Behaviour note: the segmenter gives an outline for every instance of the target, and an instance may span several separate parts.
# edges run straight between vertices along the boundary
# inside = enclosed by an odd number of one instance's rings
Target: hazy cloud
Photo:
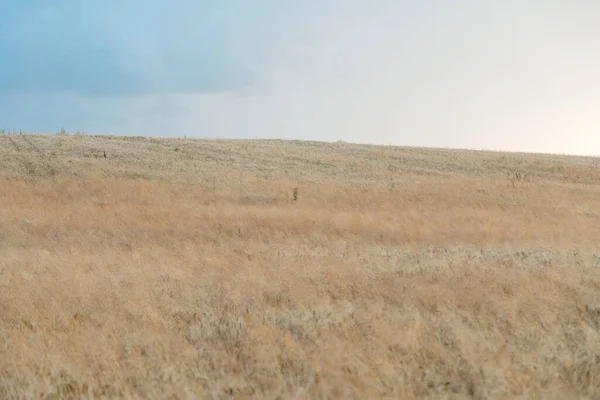
[[[272,28],[281,23],[287,14],[273,2],[255,1],[250,8],[244,1],[207,1],[179,0],[168,2],[132,0],[76,1],[58,0],[53,2],[12,0],[2,6],[3,22],[0,26],[0,51],[3,61],[0,71],[0,91],[70,91],[85,95],[137,95],[176,92],[207,92],[236,90],[252,83],[256,69],[264,57]]]
[[[372,3],[356,0],[313,1],[289,3],[270,1],[177,1],[169,3],[139,0],[94,2],[61,1],[49,3],[40,1],[14,1],[0,12],[11,16],[7,25],[0,25],[0,53],[16,61],[0,67],[0,125],[48,132],[64,125],[97,133],[230,137],[270,137],[367,142],[371,143],[600,154],[600,28],[595,20],[600,11],[600,3],[582,1],[567,3],[562,1],[452,2],[383,1]]]

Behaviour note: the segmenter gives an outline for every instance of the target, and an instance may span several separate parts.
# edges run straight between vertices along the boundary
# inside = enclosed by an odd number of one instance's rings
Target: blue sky
[[[504,2],[387,0],[372,2],[355,0],[247,1],[65,0],[3,0],[0,5],[0,127],[52,134],[62,127],[97,134],[246,138],[262,137],[444,147],[478,148],[600,155],[600,26],[600,2],[580,0],[571,2],[557,0]]]

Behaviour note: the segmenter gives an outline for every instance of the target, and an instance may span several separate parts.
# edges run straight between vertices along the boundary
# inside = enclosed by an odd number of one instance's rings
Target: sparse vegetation
[[[1,135],[0,150],[0,398],[345,398],[555,398],[600,398],[600,171],[594,158],[365,146],[342,143],[192,140],[125,137],[62,136],[58,147],[54,135]],[[302,201],[289,202],[290,187],[302,192]]]
[[[17,130],[18,129],[12,129],[0,128],[0,134],[11,134],[16,135],[18,134],[21,135],[26,133],[21,129]]]

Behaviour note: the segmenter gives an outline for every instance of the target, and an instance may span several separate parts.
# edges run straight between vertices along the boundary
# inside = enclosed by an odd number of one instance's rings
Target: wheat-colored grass
[[[600,399],[600,165],[592,158],[276,141],[226,141],[0,134],[0,398],[47,399],[64,398],[225,399],[416,398],[543,399]],[[298,187],[298,200],[292,201],[293,189]]]

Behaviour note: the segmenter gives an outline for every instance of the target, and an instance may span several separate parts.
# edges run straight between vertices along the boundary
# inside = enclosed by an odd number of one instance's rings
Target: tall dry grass
[[[600,398],[600,172],[595,159],[551,156],[273,141],[224,141],[63,136],[0,135],[0,398],[312,398],[538,398],[543,399]]]

